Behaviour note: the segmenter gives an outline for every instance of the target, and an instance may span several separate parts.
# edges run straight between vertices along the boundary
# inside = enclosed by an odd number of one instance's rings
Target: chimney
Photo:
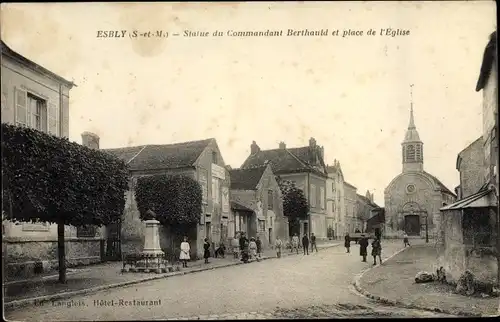
[[[259,147],[254,140],[253,142],[252,140],[251,149],[251,153],[252,155],[257,153],[260,152],[260,148]]]
[[[98,135],[94,133],[85,131],[81,134],[82,138],[82,145],[92,149],[99,149],[99,141],[100,139]]]
[[[279,143],[279,149],[286,149],[286,145],[283,141]]]
[[[310,148],[314,149],[316,146],[316,141],[312,136],[309,141],[309,144]]]

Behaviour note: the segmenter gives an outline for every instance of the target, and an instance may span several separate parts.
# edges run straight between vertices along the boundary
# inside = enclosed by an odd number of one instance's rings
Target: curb
[[[11,309],[18,308],[30,305],[40,305],[40,303],[62,299],[66,299],[74,296],[90,294],[109,289],[127,286],[141,283],[156,280],[182,275],[186,275],[199,272],[244,264],[242,261],[238,261],[219,265],[219,266],[197,268],[190,271],[184,271],[165,273],[158,275],[134,280],[99,286],[81,290],[60,293],[32,298],[11,301],[3,304],[5,309]],[[261,261],[272,259],[276,259],[276,256],[272,256],[268,257],[263,257],[259,260]],[[341,244],[336,244],[320,248],[324,249],[338,246]],[[297,255],[293,253],[292,254],[288,254],[285,256]],[[257,262],[253,260],[248,263]]]
[[[451,315],[469,317],[481,317],[486,315],[477,314],[468,312],[460,311],[453,312],[451,311],[435,307],[427,307],[410,304],[403,302],[404,301],[392,300],[387,298],[374,295],[364,289],[361,285],[360,281],[364,274],[376,267],[380,266],[380,264],[364,270],[360,273],[354,278],[353,285],[358,292],[369,299],[373,300],[382,304],[391,306],[395,306],[408,309],[413,309],[433,312],[437,313],[441,313]],[[386,262],[407,249],[409,249],[411,246],[410,247],[401,249],[386,259],[384,262]],[[499,309],[500,312],[500,306]]]

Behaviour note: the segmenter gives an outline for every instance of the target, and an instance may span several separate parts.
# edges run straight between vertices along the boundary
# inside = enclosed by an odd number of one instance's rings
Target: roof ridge
[[[295,155],[290,151],[289,152],[288,148],[285,148],[285,151],[288,153],[300,163],[304,166],[309,168],[313,168],[307,163],[307,165],[305,162]]]

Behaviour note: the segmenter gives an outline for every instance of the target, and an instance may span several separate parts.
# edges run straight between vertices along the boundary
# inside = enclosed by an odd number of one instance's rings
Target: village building
[[[229,219],[228,230],[230,238],[234,237],[236,233],[242,231],[246,233],[247,237],[259,237],[262,242],[264,248],[268,248],[273,245],[278,235],[282,240],[288,240],[288,220],[283,213],[283,203],[281,191],[274,174],[270,165],[266,165],[253,168],[239,169],[231,169],[229,173],[231,181],[230,190],[230,195],[231,213]]]
[[[370,211],[370,217],[367,221],[366,224],[366,228],[365,232],[376,236],[385,237],[385,208],[381,207],[377,208],[375,208]]]
[[[362,223],[358,216],[358,209],[357,211],[358,203],[358,199],[357,188],[344,180],[343,185],[344,194],[345,216],[345,230],[344,235],[347,233],[351,234],[356,232],[356,230],[362,231],[362,227]]]
[[[441,244],[442,250],[438,263],[446,270],[448,282],[456,282],[465,271],[469,270],[479,282],[492,285],[498,285],[500,278],[499,234],[498,223],[499,219],[498,198],[498,83],[496,43],[496,31],[490,36],[490,40],[485,49],[476,91],[483,91],[483,135],[458,154],[457,161],[457,169],[460,173],[459,194],[461,198],[457,202],[441,207],[442,221]]]
[[[456,195],[451,191],[437,178],[424,170],[424,153],[423,144],[415,125],[413,107],[413,102],[411,102],[410,117],[408,128],[402,144],[402,172],[393,179],[384,191],[385,217],[386,221],[385,230],[385,237],[401,237],[405,232],[409,236],[416,236],[434,238],[439,234],[440,214],[439,209],[445,204],[449,204],[455,201]]]
[[[374,202],[374,194],[369,192],[371,191],[367,191],[364,197],[363,195],[357,194],[357,204],[356,208],[358,220],[361,222],[361,227],[360,232],[366,232],[368,220],[373,216],[373,210],[381,208]]]
[[[275,175],[280,177],[281,179],[293,182],[298,188],[302,190],[310,205],[310,211],[308,219],[300,221],[300,235],[314,233],[318,240],[327,240],[327,235],[326,184],[327,177],[326,166],[324,162],[324,148],[319,146],[314,138],[309,139],[309,146],[294,148],[287,148],[284,142],[281,142],[278,149],[265,150],[261,150],[254,140],[251,146],[251,153],[244,162],[241,167],[242,169],[251,168],[264,165],[269,162]]]
[[[14,51],[2,41],[1,46],[1,72],[2,78],[1,87],[1,114],[2,122],[36,129],[42,132],[61,137],[69,138],[69,92],[75,84]],[[45,223],[14,223],[7,221],[3,221],[2,236],[10,238],[25,238],[46,239],[57,238],[57,225]],[[76,228],[67,226],[65,232],[67,236],[76,236]]]
[[[328,239],[336,239],[343,238],[346,231],[346,213],[344,187],[344,178],[341,167],[340,162],[335,159],[333,165],[327,165],[327,172],[328,176],[326,185],[327,197],[326,195],[327,203],[327,219],[329,232]]]
[[[155,175],[181,175],[190,177],[200,183],[202,190],[202,211],[199,222],[193,225],[191,231],[187,233],[191,245],[192,253],[201,258],[203,254],[203,239],[207,236],[214,246],[222,241],[227,242],[228,232],[228,223],[230,212],[229,196],[230,180],[229,174],[215,138],[173,144],[149,145],[102,150],[123,160],[128,164],[130,172],[130,187],[126,196],[126,203],[122,223],[118,229],[122,253],[138,253],[142,251],[144,240],[144,223],[141,221],[134,194],[134,188],[138,178],[142,176]],[[162,227],[160,229],[160,245],[167,254],[178,251],[183,236],[179,236],[175,227]]]

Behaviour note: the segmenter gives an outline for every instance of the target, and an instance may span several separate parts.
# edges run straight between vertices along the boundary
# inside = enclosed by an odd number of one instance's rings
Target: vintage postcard
[[[492,1],[361,1],[300,2],[17,3],[1,4],[2,230],[3,308],[6,321],[97,321],[191,319],[205,320],[497,316],[499,312],[500,224],[498,206],[498,81],[496,3]]]

